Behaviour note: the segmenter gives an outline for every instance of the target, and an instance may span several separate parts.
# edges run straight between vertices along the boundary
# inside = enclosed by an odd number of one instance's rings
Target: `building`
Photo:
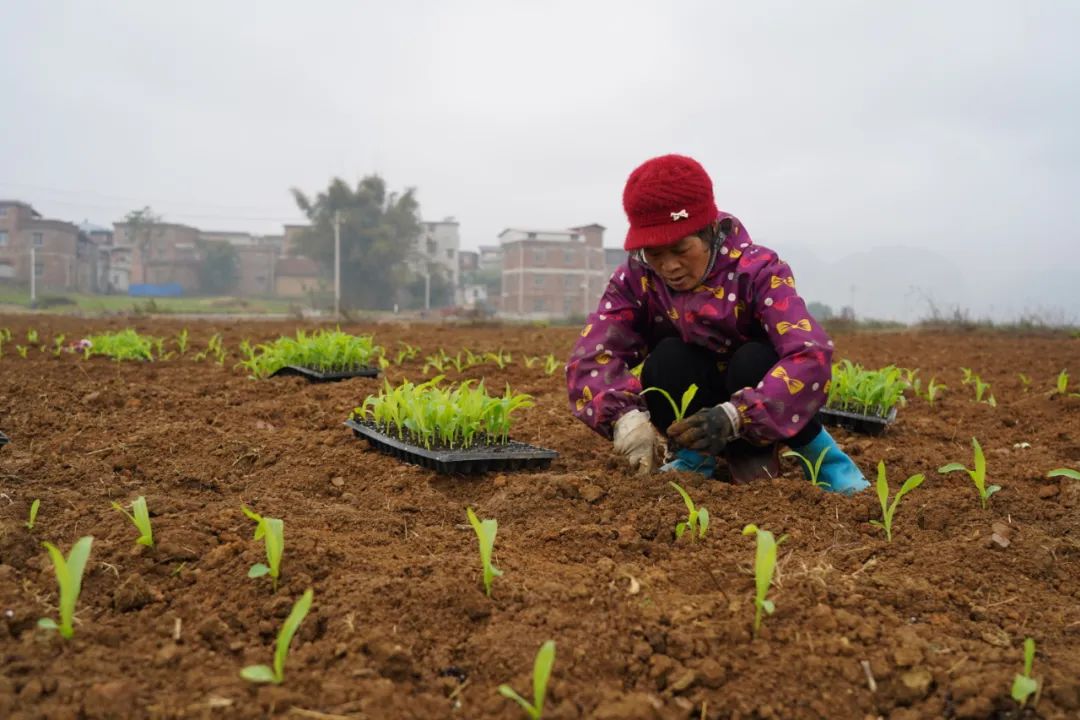
[[[287,256],[303,255],[300,245],[300,239],[312,226],[305,224],[285,224],[282,239],[282,245],[280,254]]]
[[[31,278],[31,255],[37,289],[74,290],[78,288],[80,254],[79,250],[80,230],[73,223],[45,218],[27,203],[16,200],[0,200],[0,282],[29,286]]]
[[[628,252],[620,248],[604,248],[606,270],[609,276],[613,274],[618,268],[628,260]]]
[[[127,248],[130,252],[129,293],[138,285],[149,285],[156,286],[175,285],[180,287],[185,294],[197,294],[201,287],[199,272],[202,258],[198,248],[199,230],[186,225],[162,222],[133,224],[126,222],[115,222],[114,227],[114,242],[117,247]]]
[[[453,288],[457,289],[460,285],[460,274],[459,261],[460,241],[459,224],[454,218],[450,217],[438,222],[421,222],[422,231],[415,248],[416,254],[413,264],[416,272],[424,274],[425,268],[440,272]]]
[[[199,231],[199,240],[200,244],[219,243],[231,246],[236,251],[237,267],[237,275],[233,293],[242,296],[268,296],[274,294],[276,279],[276,266],[282,245],[278,240],[284,236],[259,236],[241,232],[213,231]]]
[[[603,246],[604,226],[594,224],[563,230],[505,229],[499,236],[502,259],[502,288],[498,308],[504,314],[522,317],[563,317],[588,314],[594,310],[609,277]]]
[[[275,294],[280,297],[293,298],[305,297],[311,292],[318,290],[320,285],[320,273],[318,264],[312,259],[301,256],[295,257],[283,257],[277,260],[275,279]]]

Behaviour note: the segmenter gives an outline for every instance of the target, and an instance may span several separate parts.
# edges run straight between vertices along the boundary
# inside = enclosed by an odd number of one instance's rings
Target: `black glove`
[[[722,404],[701,410],[681,421],[671,424],[667,429],[667,435],[673,442],[682,447],[713,455],[719,454],[729,442],[737,437],[739,420],[737,411],[731,403]]]

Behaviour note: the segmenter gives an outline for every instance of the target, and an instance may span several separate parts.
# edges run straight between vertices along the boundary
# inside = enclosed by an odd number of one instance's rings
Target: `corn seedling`
[[[980,376],[974,375],[972,381],[974,388],[976,402],[981,403],[985,403],[993,407],[997,405],[996,400],[991,392],[988,397],[986,394],[990,389],[990,384],[982,380]]]
[[[531,357],[527,356],[523,356],[523,362],[526,368],[529,369],[533,368],[539,361],[541,358],[538,356]]]
[[[826,446],[818,456],[816,460],[812,462],[809,458],[793,450],[786,451],[782,455],[786,457],[795,457],[801,460],[805,466],[810,477],[811,484],[816,487],[824,485],[824,483],[819,481],[820,469],[825,456],[830,448]]]
[[[973,372],[971,368],[967,368],[961,367],[960,369],[962,373],[962,384],[971,384],[973,376]]]
[[[398,341],[398,344],[402,346],[398,351],[395,358],[394,364],[399,366],[406,360],[410,360],[415,359],[420,349],[407,343],[402,341]]]
[[[1080,480],[1080,471],[1075,470],[1068,468],[1057,468],[1048,472],[1047,477],[1050,478],[1063,477],[1076,480]]]
[[[962,470],[968,473],[976,487],[984,510],[990,496],[1002,488],[997,485],[986,486],[986,463],[982,449],[976,438],[972,438],[974,453],[974,468],[970,469],[959,463],[950,463],[938,469],[938,473],[945,474]]]
[[[370,419],[380,430],[429,449],[436,444],[450,448],[467,448],[479,443],[507,443],[513,412],[533,406],[531,395],[513,393],[508,384],[504,396],[489,396],[482,381],[473,388],[471,380],[445,389],[438,386],[444,376],[439,375],[418,386],[406,381],[395,388],[385,381],[381,394],[368,396],[352,414],[352,419]]]
[[[284,547],[284,525],[282,519],[264,517],[250,510],[246,506],[242,506],[242,510],[249,518],[257,523],[253,539],[257,541],[263,539],[265,545],[267,560],[267,564],[257,563],[251,566],[248,573],[248,578],[257,578],[267,575],[271,576],[273,591],[277,590],[279,576]]]
[[[29,512],[29,518],[25,525],[29,531],[33,531],[40,506],[40,499],[35,499],[32,503]]]
[[[76,604],[80,593],[83,573],[90,553],[93,539],[90,535],[79,539],[73,546],[66,559],[61,551],[51,543],[43,543],[49,554],[52,561],[59,588],[59,624],[51,618],[43,618],[38,621],[38,626],[45,629],[58,630],[62,637],[71,638],[74,633],[73,622]]]
[[[878,370],[868,370],[845,359],[833,365],[832,376],[828,394],[827,407],[838,410],[882,417],[887,416],[893,408],[904,403],[904,392],[912,385],[905,377],[914,378],[915,371],[890,365]]]
[[[144,496],[139,496],[132,504],[132,512],[129,513],[123,506],[116,502],[112,502],[112,507],[121,512],[136,526],[141,534],[135,543],[149,547],[154,545],[150,518],[145,498]]]
[[[688,511],[687,521],[677,523],[675,530],[676,538],[680,539],[686,531],[690,530],[692,540],[705,537],[709,525],[710,517],[706,507],[697,508],[688,494],[681,486],[673,482],[668,483],[680,494]]]
[[[1023,373],[1018,373],[1018,377],[1020,381],[1023,388],[1024,392],[1028,392],[1030,388],[1032,382],[1030,377]]]
[[[440,348],[437,353],[427,356],[422,371],[426,376],[430,369],[434,369],[440,374],[444,373],[446,366],[450,360],[450,356]]]
[[[1035,640],[1029,637],[1024,640],[1024,669],[1023,674],[1015,674],[1011,690],[1011,697],[1022,706],[1026,704],[1027,699],[1038,690],[1039,682],[1031,676],[1035,650]]]
[[[546,355],[544,369],[546,374],[550,376],[558,369],[561,363],[553,354]]]
[[[935,378],[932,377],[926,388],[926,398],[930,406],[933,407],[938,396],[941,392],[948,389],[946,385],[942,384],[938,384],[935,382]]]
[[[23,359],[27,359],[28,350],[29,348],[25,346],[21,345],[16,345],[16,350],[19,356]]]
[[[383,348],[375,344],[372,335],[354,336],[338,330],[331,331],[317,330],[310,335],[300,329],[294,337],[280,337],[271,343],[259,345],[248,350],[246,359],[240,363],[254,378],[265,378],[285,366],[305,367],[321,372],[346,372],[369,365],[378,356],[383,355]]]
[[[1055,385],[1057,394],[1066,395],[1068,390],[1069,376],[1067,370],[1063,369],[1057,376]]]
[[[27,344],[37,345],[39,341],[39,337],[37,329],[29,329],[26,334]]]
[[[65,335],[63,334],[59,334],[53,338],[53,355],[57,357],[62,353],[64,347]]]
[[[885,530],[887,537],[887,541],[891,543],[892,533],[891,535],[892,520],[902,497],[922,484],[926,477],[922,474],[918,474],[908,478],[894,496],[891,505],[888,501],[889,497],[889,489],[886,477],[886,470],[884,461],[879,461],[877,482],[876,487],[877,493],[882,510],[882,521],[870,520],[870,524]]]
[[[775,611],[775,606],[772,600],[766,599],[770,587],[777,559],[778,546],[786,540],[786,535],[776,539],[772,532],[759,529],[755,524],[747,524],[742,531],[742,535],[756,535],[756,548],[754,569],[756,590],[755,599],[755,613],[753,631],[754,637],[758,634],[763,614],[771,615]]]
[[[698,388],[695,384],[691,384],[683,393],[680,404],[676,404],[673,398],[665,389],[658,387],[649,387],[641,391],[642,396],[648,392],[658,392],[668,401],[673,411],[676,423],[682,421],[689,406],[696,394]]]
[[[155,339],[151,336],[141,335],[131,328],[115,333],[105,333],[89,336],[88,341],[84,346],[84,359],[93,356],[107,356],[117,361],[140,360],[148,361],[153,360],[153,350]]]
[[[186,354],[189,342],[189,331],[184,327],[177,335],[175,340],[179,354],[182,355]]]
[[[273,667],[262,665],[246,666],[241,672],[241,676],[248,681],[256,683],[268,683],[281,684],[284,679],[284,669],[291,642],[301,624],[310,610],[313,600],[313,590],[309,588],[295,604],[278,633],[276,640]]]
[[[500,370],[506,368],[512,361],[512,355],[509,353],[504,353],[501,349],[496,352],[488,352],[484,354],[484,359],[495,363]]]
[[[514,700],[522,709],[530,720],[540,720],[543,715],[543,708],[548,683],[555,658],[555,642],[550,640],[543,643],[535,658],[533,672],[533,700],[531,704],[506,684],[500,685],[498,691],[503,697]]]
[[[493,578],[502,576],[502,572],[492,564],[493,548],[497,531],[497,521],[493,519],[479,520],[471,508],[467,508],[467,517],[478,539],[479,549],[482,567],[482,577],[486,595],[490,597]]]

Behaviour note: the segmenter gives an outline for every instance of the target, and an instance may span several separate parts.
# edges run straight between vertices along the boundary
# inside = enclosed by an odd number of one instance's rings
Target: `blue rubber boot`
[[[674,452],[675,459],[661,466],[660,471],[665,472],[673,471],[696,472],[708,478],[712,478],[716,468],[716,458],[693,450],[683,448]]]
[[[822,461],[818,477],[819,483],[823,483],[826,490],[851,495],[869,487],[869,483],[855,463],[840,448],[823,427],[819,434],[809,444],[791,448],[804,457],[812,464],[816,463],[823,450],[828,449]],[[805,477],[810,480],[810,470],[802,463]]]

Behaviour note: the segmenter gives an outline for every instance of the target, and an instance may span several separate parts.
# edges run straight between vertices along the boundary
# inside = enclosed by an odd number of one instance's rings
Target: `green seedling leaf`
[[[681,398],[681,405],[676,403],[674,399],[665,389],[658,387],[651,387],[643,389],[640,394],[643,395],[648,392],[658,392],[667,400],[671,407],[675,418],[675,423],[683,420],[687,409],[698,391],[696,384],[691,384],[684,392]]]
[[[60,549],[48,542],[43,543],[52,561],[59,588],[59,606],[60,624],[49,618],[39,620],[39,627],[58,630],[62,637],[70,638],[74,635],[73,622],[75,608],[80,593],[83,573],[90,553],[93,539],[90,535],[79,539],[73,546],[66,560]]]
[[[278,634],[276,641],[273,668],[263,665],[245,667],[240,673],[243,678],[252,682],[261,683],[271,682],[275,684],[281,684],[284,679],[284,670],[290,645],[296,632],[310,610],[313,600],[313,590],[309,588],[294,605]]]
[[[35,499],[32,503],[29,512],[29,519],[25,524],[28,530],[33,531],[40,506],[40,499]]]
[[[242,506],[242,510],[247,517],[257,523],[253,538],[255,540],[263,540],[266,550],[267,564],[257,563],[250,568],[248,574],[248,578],[255,578],[267,575],[271,576],[273,591],[277,590],[284,547],[284,525],[281,519],[262,516],[250,510],[246,506]]]
[[[500,685],[498,691],[502,696],[517,702],[531,720],[541,720],[547,687],[555,659],[555,642],[550,640],[543,643],[535,658],[533,672],[533,703],[529,702],[522,697],[506,684]]]
[[[816,487],[823,486],[823,482],[819,481],[820,469],[823,462],[824,458],[830,449],[829,447],[824,447],[813,464],[807,457],[793,450],[785,451],[782,455],[786,457],[795,457],[802,461],[810,477],[811,484]]]
[[[704,538],[709,524],[709,515],[706,507],[696,508],[688,493],[677,483],[669,482],[672,487],[680,494],[688,511],[687,521],[678,523],[675,529],[676,539],[680,539],[686,530],[690,530],[692,539]]]
[[[967,472],[971,478],[976,488],[984,509],[986,508],[989,497],[1000,490],[1002,486],[996,485],[986,486],[986,463],[983,451],[977,439],[973,437],[972,441],[974,453],[974,468],[969,468],[959,463],[949,463],[937,469],[940,474],[945,474],[961,470]]]
[[[887,501],[889,492],[884,461],[879,461],[877,482],[876,487],[877,493],[882,510],[882,521],[871,520],[870,523],[885,530],[888,542],[891,542],[892,535],[891,530],[893,517],[902,497],[923,483],[925,479],[925,475],[919,474],[909,477],[903,484],[901,488],[895,495],[891,504]]]
[[[1029,637],[1024,640],[1024,673],[1015,675],[1011,690],[1011,697],[1022,706],[1026,704],[1027,698],[1038,690],[1038,681],[1031,676],[1035,651],[1035,640]]]
[[[139,496],[132,504],[133,514],[128,512],[125,508],[118,503],[113,502],[112,507],[121,512],[136,526],[140,533],[140,537],[135,542],[148,547],[153,547],[153,536],[147,504],[144,496]]]
[[[1080,480],[1080,471],[1067,468],[1059,468],[1048,471],[1047,478],[1064,477],[1076,480]]]
[[[771,531],[760,530],[755,524],[747,524],[742,531],[742,535],[756,535],[755,569],[755,584],[756,588],[755,601],[754,636],[758,634],[763,614],[771,615],[775,609],[774,603],[766,597],[772,580],[777,558],[778,546],[786,540],[786,535],[776,539]]]
[[[470,507],[467,511],[467,517],[478,539],[479,550],[482,566],[484,588],[487,596],[491,598],[491,590],[493,579],[502,575],[501,571],[493,566],[492,561],[493,548],[497,531],[497,521],[493,519],[488,519],[480,521]]]

